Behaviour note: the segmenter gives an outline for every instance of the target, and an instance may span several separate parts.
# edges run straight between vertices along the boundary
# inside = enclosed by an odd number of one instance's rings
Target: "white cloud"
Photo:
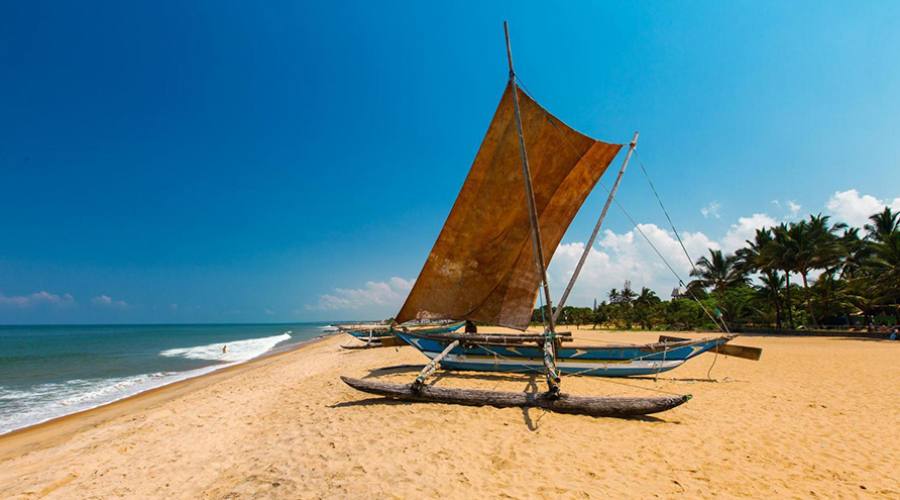
[[[767,214],[760,213],[756,213],[748,217],[740,217],[737,223],[731,225],[722,240],[721,246],[724,251],[731,253],[740,248],[746,245],[746,240],[753,240],[756,230],[765,227],[771,227],[777,225],[777,221]]]
[[[771,204],[775,207],[777,212],[784,214],[781,220],[784,221],[789,221],[797,218],[802,207],[802,205],[792,200],[787,200],[783,203],[778,200],[771,200]]]
[[[74,304],[74,297],[68,293],[61,295],[51,293],[44,291],[40,291],[29,295],[15,296],[7,296],[0,293],[0,306],[4,306],[20,308],[26,308],[41,305],[66,306]]]
[[[122,300],[115,300],[109,296],[105,295],[101,295],[92,298],[91,301],[93,305],[100,307],[115,309],[126,309],[130,306],[128,303]]]
[[[636,229],[622,233],[606,230],[595,248],[591,249],[578,281],[568,301],[569,305],[588,305],[596,298],[601,301],[606,299],[609,289],[622,287],[628,279],[636,290],[644,286],[654,290],[661,298],[667,298],[678,283],[677,279]],[[389,282],[369,282],[361,289],[336,289],[332,294],[320,295],[318,304],[305,308],[323,310],[355,309],[370,305],[389,305],[399,308],[413,282],[393,277]],[[767,213],[755,213],[749,216],[738,218],[719,239],[713,239],[701,232],[683,232],[681,236],[690,257],[695,260],[708,254],[709,249],[719,249],[729,254],[746,245],[746,240],[753,240],[757,229],[779,225],[779,219]],[[639,224],[638,228],[648,238],[683,280],[688,281],[691,266],[674,234],[653,224]],[[868,216],[882,209],[885,203],[869,195],[860,196],[857,190],[835,193],[826,206],[832,213],[855,217],[847,222],[863,224]],[[566,285],[584,249],[583,242],[568,242],[560,244],[547,271],[554,298],[558,298]],[[788,220],[799,215],[802,206],[792,200],[770,200],[778,217]],[[707,216],[718,217],[719,203],[712,202],[700,212]],[[900,197],[888,204],[900,211]]]
[[[714,217],[719,220],[720,216],[719,210],[722,206],[716,201],[711,201],[706,207],[702,207],[700,211],[704,218]]]
[[[622,288],[625,280],[630,280],[635,289],[645,286],[654,290],[662,297],[666,297],[678,283],[677,279],[636,229],[620,234],[607,230],[599,244],[600,249],[594,247],[590,252],[571,296],[568,301],[569,306],[590,304],[594,298],[604,301],[610,288]],[[691,266],[675,236],[653,224],[639,224],[638,228],[683,279],[688,280]],[[555,297],[559,297],[570,278],[580,256],[584,250],[584,242],[560,244],[548,270],[548,275]],[[685,232],[681,234],[685,247],[693,260],[707,254],[709,248],[719,249],[720,245],[702,233]]]
[[[895,198],[891,201],[881,200],[870,195],[862,195],[855,189],[848,190],[835,192],[827,202],[826,207],[830,214],[840,221],[846,222],[851,225],[860,227],[869,222],[868,217],[883,210],[886,205],[895,210],[900,210],[900,197]]]
[[[358,309],[370,306],[391,306],[399,308],[412,287],[413,281],[397,277],[393,277],[386,281],[376,282],[368,281],[363,288],[350,289],[342,288],[336,288],[333,293],[320,295],[317,304],[307,305],[306,310],[339,310]]]

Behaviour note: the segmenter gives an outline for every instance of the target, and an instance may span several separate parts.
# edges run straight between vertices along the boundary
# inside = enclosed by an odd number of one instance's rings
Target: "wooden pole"
[[[626,155],[607,199],[583,252],[570,280],[558,304],[556,312],[553,319],[556,322],[582,269],[588,255],[593,245],[617,191],[619,185],[638,141],[639,132],[635,132]]]
[[[425,381],[436,369],[441,360],[445,357],[456,347],[460,344],[460,340],[454,340],[439,354],[426,365],[417,377],[412,386],[413,391],[418,391],[423,385]]]
[[[538,217],[535,202],[524,134],[522,124],[516,79],[514,69],[509,36],[508,23],[504,20],[504,30],[509,68],[509,79],[513,94],[513,101],[518,135],[519,139],[526,198],[529,212],[533,244],[547,311],[546,317],[548,329],[544,343],[546,376],[550,394],[558,394],[560,377],[555,363],[556,353],[555,325],[547,277]]]

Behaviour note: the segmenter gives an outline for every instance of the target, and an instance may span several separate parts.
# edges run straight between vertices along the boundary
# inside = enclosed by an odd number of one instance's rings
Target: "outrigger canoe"
[[[465,322],[456,322],[434,326],[428,326],[412,330],[407,327],[395,327],[391,326],[376,328],[350,329],[343,329],[344,332],[362,341],[377,340],[382,340],[387,337],[391,337],[400,332],[408,331],[417,333],[428,334],[442,334],[452,332],[462,327]]]
[[[695,340],[666,341],[642,345],[622,344],[618,345],[592,346],[561,345],[557,350],[557,366],[561,372],[568,374],[608,377],[651,375],[677,368],[690,359],[723,345],[733,339],[737,335],[724,335],[718,337]],[[435,358],[457,339],[461,342],[441,359],[440,364],[443,369],[454,370],[529,373],[544,373],[544,347],[536,343],[525,344],[514,340],[517,335],[496,335],[434,334],[418,332],[397,332],[399,337],[431,359]]]

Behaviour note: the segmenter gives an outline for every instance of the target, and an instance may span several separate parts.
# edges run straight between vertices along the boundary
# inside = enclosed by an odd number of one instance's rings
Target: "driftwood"
[[[652,414],[672,409],[688,401],[692,396],[632,397],[595,397],[561,394],[554,398],[545,393],[508,392],[437,387],[425,385],[415,391],[412,384],[397,384],[341,377],[344,382],[355,389],[368,393],[405,400],[476,406],[511,407],[535,407],[562,413],[584,414],[594,416],[625,417]]]
[[[723,344],[711,349],[720,354],[730,356],[757,361],[761,358],[762,349],[754,347],[727,344]],[[684,338],[668,336],[663,335],[659,337],[659,342],[680,342],[690,340]]]

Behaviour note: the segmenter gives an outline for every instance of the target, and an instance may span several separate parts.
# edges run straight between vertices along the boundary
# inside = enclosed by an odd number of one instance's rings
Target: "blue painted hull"
[[[563,346],[557,352],[557,366],[562,373],[595,376],[612,377],[650,375],[674,369],[690,359],[729,341],[732,337],[727,336],[700,340],[641,346]],[[537,345],[461,344],[452,350],[441,362],[443,369],[456,370],[527,373],[543,373],[543,349]],[[430,358],[434,358],[454,339],[415,333],[398,333],[399,337]]]

